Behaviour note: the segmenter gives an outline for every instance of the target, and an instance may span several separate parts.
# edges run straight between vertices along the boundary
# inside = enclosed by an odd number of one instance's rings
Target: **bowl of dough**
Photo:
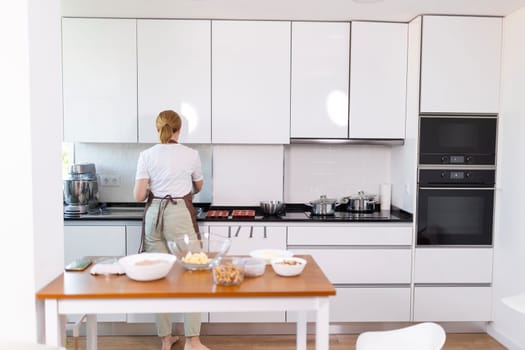
[[[176,257],[170,254],[164,253],[147,253],[149,252],[131,255],[119,259],[119,263],[122,267],[129,278],[138,281],[151,281],[165,278],[171,269],[176,259]]]
[[[177,261],[185,268],[189,270],[209,270],[215,261],[225,255],[231,247],[231,239],[218,236],[211,236],[208,234],[201,234],[200,240],[194,237],[196,236],[185,235],[181,238],[167,242],[171,253],[177,257]]]

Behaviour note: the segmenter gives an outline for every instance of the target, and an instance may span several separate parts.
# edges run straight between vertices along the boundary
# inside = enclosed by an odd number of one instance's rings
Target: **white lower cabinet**
[[[336,296],[330,298],[330,322],[403,322],[410,321],[411,311],[411,297],[412,245],[413,237],[411,224],[371,224],[288,226],[288,248],[298,255],[311,255],[327,277],[336,286]],[[295,313],[289,312],[286,321],[296,321]],[[314,321],[313,315],[309,315],[309,321]]]
[[[415,268],[414,280],[415,284],[414,297],[414,308],[413,321],[489,321],[493,318],[491,314],[492,304],[492,278],[493,248],[466,248],[416,248],[415,255]]]
[[[291,249],[294,253],[299,255],[306,254],[312,256],[331,282],[334,284],[409,284],[411,280],[411,252],[410,248],[404,249],[372,248],[345,248],[338,249],[333,248],[311,249]]]
[[[492,288],[489,286],[416,286],[414,294],[414,321],[438,321],[442,322],[447,321],[490,321],[492,318],[491,312],[492,306]]]
[[[228,225],[220,224],[209,224],[208,229],[212,237],[215,235],[232,238],[232,245],[227,255],[247,255],[252,251],[258,249],[286,249],[286,227],[282,226],[268,226],[243,222],[239,222]],[[248,323],[252,322],[256,323],[265,322],[285,322],[285,312],[275,311],[269,311],[267,312],[254,312],[246,313],[228,312],[224,313],[216,312],[209,314],[209,322],[244,322]]]
[[[416,248],[415,257],[415,283],[492,283],[493,248]]]
[[[102,256],[117,257],[126,255],[126,229],[124,225],[107,226],[97,225],[84,225],[80,226],[74,225],[64,225],[64,260],[66,264],[77,258],[85,256]],[[108,314],[98,316],[98,321],[105,322],[121,322],[126,321],[126,314]],[[72,315],[67,318],[72,321],[78,319],[81,315]]]
[[[410,296],[411,294],[410,285],[397,287],[384,286],[364,287],[336,287],[336,296],[330,299],[330,322],[406,322],[410,321]],[[295,312],[287,312],[287,322],[295,322],[297,318]],[[314,322],[315,318],[313,314],[308,314],[308,322]]]

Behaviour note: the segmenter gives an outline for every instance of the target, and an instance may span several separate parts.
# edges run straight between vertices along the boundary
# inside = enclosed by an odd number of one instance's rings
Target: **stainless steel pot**
[[[365,191],[359,191],[357,195],[353,196],[346,197],[347,201],[347,211],[356,212],[371,212],[378,211],[379,207],[377,199],[375,195],[365,194]]]
[[[327,198],[326,195],[321,195],[319,199],[314,201],[311,201],[305,204],[311,207],[311,213],[314,215],[333,215],[335,212],[335,210],[338,205],[346,203],[346,199],[340,200]]]
[[[285,203],[281,201],[260,201],[260,206],[265,216],[266,215],[271,215],[269,216],[277,215],[281,214],[284,211],[285,207]]]

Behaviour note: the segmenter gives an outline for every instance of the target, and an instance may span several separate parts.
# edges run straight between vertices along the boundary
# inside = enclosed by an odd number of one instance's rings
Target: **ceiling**
[[[375,20],[408,22],[417,15],[426,14],[494,15],[499,16],[505,16],[521,8],[525,8],[525,0],[89,0],[61,0],[62,16],[76,16],[150,18],[198,18],[231,19],[278,19],[301,20]]]

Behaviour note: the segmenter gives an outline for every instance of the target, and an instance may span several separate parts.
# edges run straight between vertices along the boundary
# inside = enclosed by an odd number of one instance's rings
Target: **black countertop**
[[[303,204],[287,204],[285,212],[283,214],[275,216],[265,216],[259,207],[255,207],[251,206],[247,207],[239,206],[232,207],[220,206],[212,206],[208,203],[194,203],[198,213],[197,220],[211,222],[215,221],[220,222],[319,222],[343,222],[347,223],[358,222],[413,222],[413,215],[393,206],[390,211],[378,211],[371,213],[355,213],[337,209],[334,215],[320,216],[312,215],[309,207]],[[110,221],[120,220],[133,221],[141,221],[144,209],[144,203],[109,203],[86,214],[74,215],[64,215],[64,221],[72,222],[82,220],[93,221],[97,220]],[[231,211],[235,209],[246,210],[255,210],[255,217],[231,217]],[[209,210],[228,210],[229,214],[228,218],[207,218],[206,215]]]

